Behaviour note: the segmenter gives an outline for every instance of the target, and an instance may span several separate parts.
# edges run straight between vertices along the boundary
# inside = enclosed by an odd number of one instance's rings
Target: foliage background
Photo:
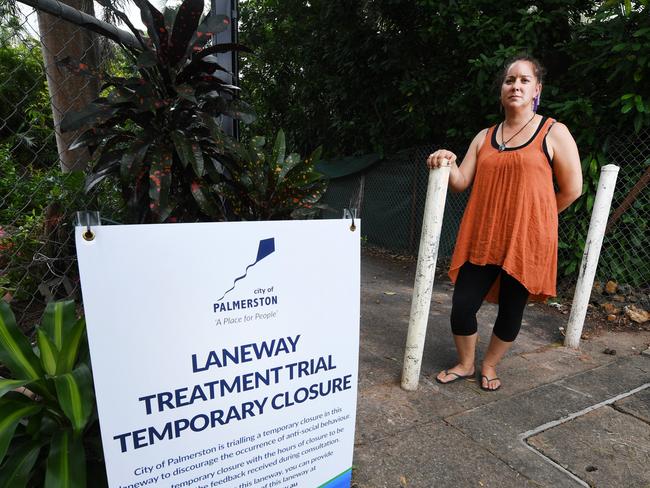
[[[599,2],[588,0],[514,2],[406,0],[240,0],[240,41],[254,51],[241,56],[241,81],[243,97],[260,115],[254,124],[242,127],[245,141],[264,134],[270,142],[281,127],[285,131],[287,148],[305,155],[322,145],[324,159],[373,153],[389,157],[407,148],[444,145],[461,155],[475,132],[500,120],[495,82],[506,58],[526,51],[538,57],[548,68],[540,112],[567,123],[579,144],[585,178],[584,196],[561,216],[560,273],[573,278],[579,265],[600,167],[612,161],[622,166],[616,193],[622,199],[648,168],[647,136],[650,132],[650,85],[647,81],[650,62],[650,21],[647,2]],[[28,290],[30,294],[41,280],[53,279],[52,269],[64,275],[73,261],[73,249],[61,250],[65,235],[49,235],[47,210],[100,208],[103,216],[124,222],[118,187],[105,181],[94,195],[84,195],[79,175],[64,175],[58,170],[49,101],[38,40],[25,34],[19,17],[4,15],[0,29],[0,227],[0,295]],[[647,241],[650,206],[646,191],[613,227],[607,239],[616,245],[601,258],[600,274],[641,286],[648,286]],[[124,59],[113,57],[109,72],[126,73]],[[38,263],[32,257],[39,252],[51,261]],[[621,145],[628,147],[629,159],[622,156]],[[16,261],[7,269],[8,255]],[[65,268],[56,270],[56,259]]]
[[[255,54],[246,56],[242,66],[242,85],[263,117],[252,130],[262,125],[275,126],[281,122],[300,144],[323,144],[328,157],[359,153],[395,151],[434,140],[464,147],[476,131],[499,120],[498,87],[495,83],[505,61],[517,53],[531,53],[543,62],[548,71],[540,110],[558,117],[571,127],[584,155],[598,147],[603,135],[610,135],[613,127],[628,131],[648,124],[649,93],[647,48],[650,41],[650,17],[643,2],[633,2],[628,13],[622,5],[583,0],[533,2],[472,0],[463,1],[403,0],[351,1],[247,0],[241,2],[241,42],[254,47]],[[625,94],[634,94],[631,104],[623,105]]]
[[[560,275],[574,276],[580,262],[600,168],[609,162],[612,141],[643,133],[650,125],[650,17],[647,2],[599,2],[587,0],[511,1],[360,0],[340,1],[242,0],[241,40],[256,50],[242,62],[242,84],[259,113],[267,114],[251,131],[282,123],[298,148],[323,144],[325,159],[368,153],[390,154],[414,146],[434,143],[454,150],[461,158],[474,133],[499,121],[498,80],[506,60],[519,53],[533,54],[547,69],[540,112],[563,121],[573,133],[581,152],[585,180],[583,197],[561,216]],[[649,283],[648,268],[625,265],[639,260],[638,251],[646,240],[649,206],[646,198],[627,211],[623,222],[613,228],[612,242],[626,242],[615,259],[601,264],[603,274],[644,286]],[[625,168],[626,180],[619,180],[617,191],[625,196],[650,164],[641,157]],[[632,232],[637,238],[626,238]]]

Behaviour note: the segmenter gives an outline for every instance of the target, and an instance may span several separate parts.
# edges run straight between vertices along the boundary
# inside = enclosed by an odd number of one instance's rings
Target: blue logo
[[[246,267],[244,274],[236,278],[233,283],[233,286],[223,294],[223,296],[216,301],[219,302],[231,291],[235,288],[237,281],[244,279],[247,275],[249,269],[254,266],[263,259],[271,254],[275,251],[275,245],[274,238],[268,238],[266,239],[260,240],[256,259],[254,262]]]

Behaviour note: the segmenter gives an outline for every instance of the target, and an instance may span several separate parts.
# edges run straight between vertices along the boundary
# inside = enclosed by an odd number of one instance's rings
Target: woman
[[[481,366],[481,388],[487,391],[496,391],[502,386],[495,369],[518,335],[527,299],[544,299],[555,294],[557,258],[557,214],[565,209],[580,196],[582,188],[581,165],[576,143],[565,125],[536,113],[542,89],[543,68],[533,57],[521,56],[506,64],[501,83],[500,98],[505,116],[501,123],[478,133],[473,140],[460,166],[456,165],[456,155],[448,150],[439,150],[428,156],[427,165],[431,169],[450,164],[449,187],[459,193],[472,185],[472,190],[459,231],[449,273],[455,287],[452,304],[451,325],[458,356],[458,364],[437,374],[437,381],[444,384],[475,375],[475,348],[478,340],[476,314],[484,299],[499,303],[499,310],[487,352]],[[554,191],[553,176],[559,190]]]

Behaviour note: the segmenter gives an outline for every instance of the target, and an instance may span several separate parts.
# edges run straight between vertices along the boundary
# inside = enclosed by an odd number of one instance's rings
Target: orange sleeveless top
[[[543,300],[556,294],[557,255],[558,237],[558,215],[551,166],[544,144],[544,139],[554,120],[544,117],[530,140],[521,146],[507,148],[499,153],[496,138],[496,126],[489,129],[484,142],[478,154],[475,176],[471,193],[459,230],[449,272],[450,279],[455,282],[460,268],[466,261],[478,265],[495,264],[523,284],[530,294],[530,300]],[[497,280],[484,298],[491,302],[498,303],[499,281]]]

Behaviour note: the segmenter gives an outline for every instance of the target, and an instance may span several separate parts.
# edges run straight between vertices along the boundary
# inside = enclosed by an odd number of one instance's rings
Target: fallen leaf
[[[405,487],[407,486],[407,480],[405,476],[401,475],[400,476],[400,486]]]
[[[609,294],[611,295],[615,294],[618,288],[618,285],[616,281],[611,280],[606,283],[605,287],[605,291]]]
[[[624,309],[626,316],[631,320],[637,323],[641,324],[650,320],[650,313],[642,308],[637,307],[633,305],[627,305]]]

